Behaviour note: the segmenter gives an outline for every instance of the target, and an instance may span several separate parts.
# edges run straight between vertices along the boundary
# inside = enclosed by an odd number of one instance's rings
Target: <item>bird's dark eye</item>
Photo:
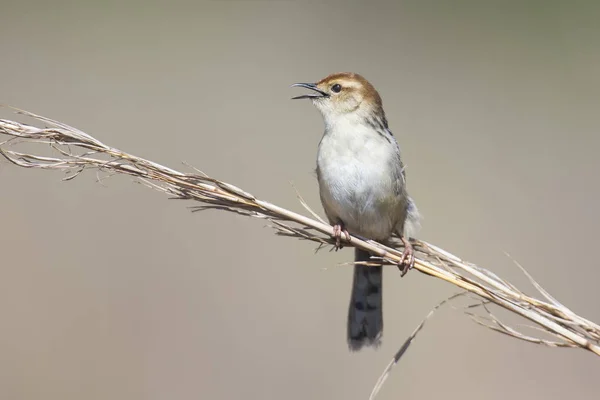
[[[338,93],[340,92],[342,88],[340,84],[334,84],[331,88],[331,89],[334,93]]]

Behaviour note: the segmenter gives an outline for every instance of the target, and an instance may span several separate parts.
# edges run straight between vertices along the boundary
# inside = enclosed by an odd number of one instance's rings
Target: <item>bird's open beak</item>
[[[307,94],[294,97],[291,99],[303,99],[307,98],[311,99],[316,98],[322,98],[329,97],[329,94],[317,88],[316,84],[312,83],[296,83],[290,86],[293,87],[301,87],[309,89],[314,91],[317,93],[311,94]]]

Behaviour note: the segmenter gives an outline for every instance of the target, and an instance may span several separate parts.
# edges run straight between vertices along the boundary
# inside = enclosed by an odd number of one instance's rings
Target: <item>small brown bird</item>
[[[413,249],[406,237],[415,231],[419,224],[418,210],[406,190],[405,174],[398,144],[388,127],[380,95],[366,79],[356,73],[334,73],[315,83],[299,83],[292,85],[309,89],[315,93],[298,96],[293,99],[310,99],[323,116],[326,129],[318,147],[317,170],[321,201],[337,240],[337,247],[341,247],[341,236],[351,234],[378,241],[387,241],[395,231],[401,238],[404,245],[402,275],[414,264]],[[350,350],[358,350],[365,346],[379,346],[383,329],[382,304],[382,266],[355,265],[353,284],[348,316],[347,339]],[[369,253],[355,248],[355,262],[373,262]]]

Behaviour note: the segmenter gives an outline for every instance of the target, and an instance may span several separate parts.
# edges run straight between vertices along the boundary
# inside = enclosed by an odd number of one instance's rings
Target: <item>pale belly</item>
[[[378,138],[367,140],[357,140],[353,142],[334,140],[329,137],[324,137],[319,148],[317,161],[320,192],[323,206],[331,223],[343,222],[348,231],[370,239],[381,240],[386,239],[401,226],[406,216],[406,206],[407,200],[401,176],[401,165],[394,147],[390,144],[383,142]]]

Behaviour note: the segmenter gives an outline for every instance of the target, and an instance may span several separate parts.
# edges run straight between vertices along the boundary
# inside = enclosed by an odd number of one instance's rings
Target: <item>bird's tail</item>
[[[347,337],[349,348],[353,351],[358,351],[364,346],[372,346],[376,347],[380,345],[383,328],[382,303],[382,266],[376,266],[354,265],[354,277],[348,316]],[[355,249],[355,261],[360,262],[370,261],[370,254],[363,250]]]

